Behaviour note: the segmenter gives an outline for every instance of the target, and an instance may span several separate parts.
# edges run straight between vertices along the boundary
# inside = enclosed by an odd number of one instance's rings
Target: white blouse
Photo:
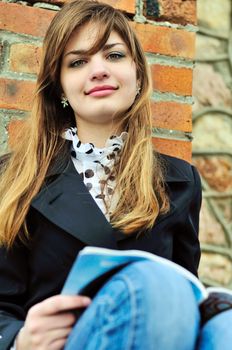
[[[91,143],[82,143],[77,136],[77,127],[71,127],[64,132],[63,137],[68,140],[72,141],[72,143],[70,151],[72,160],[76,169],[82,178],[85,185],[89,191],[96,203],[108,220],[111,212],[117,203],[117,196],[114,191],[115,187],[115,175],[113,171],[114,165],[119,159],[121,151],[128,134],[127,132],[122,132],[120,136],[113,135],[107,139],[106,143],[104,148],[97,148]]]

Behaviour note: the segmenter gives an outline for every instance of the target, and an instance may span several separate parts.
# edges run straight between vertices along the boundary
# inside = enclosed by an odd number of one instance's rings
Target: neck
[[[104,148],[105,146],[106,140],[112,135],[120,135],[122,131],[122,129],[114,125],[111,124],[113,123],[107,124],[98,124],[98,125],[86,122],[87,121],[80,120],[76,120],[77,124],[78,136],[81,142],[84,143],[92,143],[98,148]]]

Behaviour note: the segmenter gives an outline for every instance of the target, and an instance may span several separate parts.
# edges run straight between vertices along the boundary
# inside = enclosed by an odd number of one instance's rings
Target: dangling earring
[[[63,106],[63,108],[65,108],[69,106],[68,99],[64,96],[62,96],[61,99],[61,103]]]
[[[141,88],[142,87],[137,86],[136,91],[136,96],[138,96],[140,94]]]

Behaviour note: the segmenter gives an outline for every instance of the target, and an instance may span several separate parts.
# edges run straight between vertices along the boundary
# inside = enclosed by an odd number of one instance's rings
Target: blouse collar
[[[71,127],[68,129],[66,129],[63,135],[64,138],[72,142],[71,150],[71,154],[74,158],[83,159],[87,158],[92,161],[97,161],[101,160],[105,158],[109,160],[118,156],[124,144],[128,134],[126,131],[122,132],[120,136],[114,135],[110,136],[105,143],[105,147],[101,148],[95,147],[93,143],[82,143],[79,138],[77,134],[77,127]]]

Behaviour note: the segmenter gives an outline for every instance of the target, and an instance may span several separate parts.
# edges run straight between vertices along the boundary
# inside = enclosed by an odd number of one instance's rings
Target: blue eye
[[[109,60],[114,61],[119,60],[125,57],[125,54],[124,54],[120,52],[114,52],[110,53],[107,57]]]
[[[86,62],[86,60],[82,59],[78,59],[80,60],[76,60],[72,62],[71,62],[69,66],[72,67],[79,67],[83,66]]]

